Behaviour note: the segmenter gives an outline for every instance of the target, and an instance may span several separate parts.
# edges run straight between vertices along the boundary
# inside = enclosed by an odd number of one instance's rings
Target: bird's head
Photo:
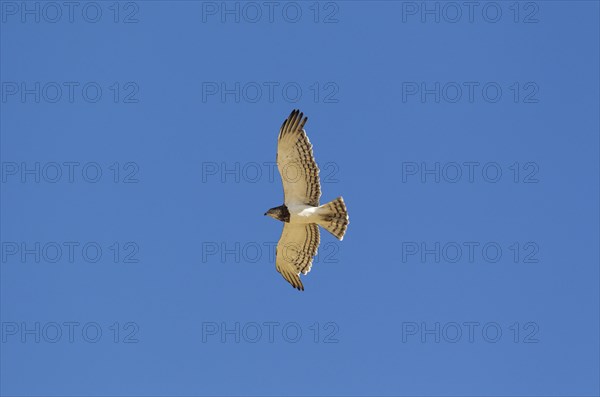
[[[263,215],[268,216],[269,216],[277,220],[279,220],[283,222],[289,222],[290,216],[289,212],[286,206],[282,205],[283,206],[275,207],[270,209]]]

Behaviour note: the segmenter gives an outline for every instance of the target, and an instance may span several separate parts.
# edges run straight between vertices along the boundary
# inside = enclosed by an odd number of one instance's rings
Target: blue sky
[[[599,350],[599,5],[595,1],[481,2],[284,2],[262,3],[165,1],[49,3],[0,1],[1,111],[1,395],[391,395],[464,396],[599,395]],[[275,270],[273,249],[283,226],[262,213],[282,203],[282,186],[274,167],[278,127],[295,107],[310,117],[306,127],[322,176],[322,203],[343,195],[352,221],[343,243],[322,231],[320,253],[300,292],[293,290]]]

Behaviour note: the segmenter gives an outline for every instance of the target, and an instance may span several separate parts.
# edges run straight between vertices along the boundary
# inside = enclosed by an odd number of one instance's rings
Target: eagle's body
[[[317,211],[319,207],[315,207],[307,205],[301,205],[293,204],[289,206],[284,205],[270,209],[265,215],[269,215],[274,218],[283,222],[298,224],[316,223],[319,219]]]
[[[280,130],[278,141],[277,163],[284,189],[284,204],[278,207],[272,208],[265,214],[285,223],[276,251],[276,268],[291,285],[300,290],[305,290],[299,277],[300,273],[307,274],[311,269],[313,257],[317,254],[320,237],[318,225],[322,226],[341,241],[349,224],[347,211],[343,199],[340,197],[324,205],[318,205],[321,194],[318,168],[314,159],[310,142],[303,128],[307,120],[298,110],[294,110],[284,122]]]
[[[317,223],[319,220],[318,211],[319,207],[314,207],[306,205],[289,205],[288,209],[290,213],[290,223],[299,223],[303,224],[310,223]]]

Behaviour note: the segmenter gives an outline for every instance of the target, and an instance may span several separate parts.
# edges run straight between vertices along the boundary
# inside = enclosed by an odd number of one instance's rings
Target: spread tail
[[[320,219],[317,223],[320,225],[333,235],[340,240],[343,240],[349,221],[348,213],[342,197],[338,197],[338,198],[330,202],[319,207],[319,212]]]

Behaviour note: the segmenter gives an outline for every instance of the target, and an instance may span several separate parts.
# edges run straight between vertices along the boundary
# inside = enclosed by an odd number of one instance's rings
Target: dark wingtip
[[[304,129],[304,127],[306,124],[308,120],[308,117],[303,117],[305,118],[301,121],[300,128],[303,129]]]

